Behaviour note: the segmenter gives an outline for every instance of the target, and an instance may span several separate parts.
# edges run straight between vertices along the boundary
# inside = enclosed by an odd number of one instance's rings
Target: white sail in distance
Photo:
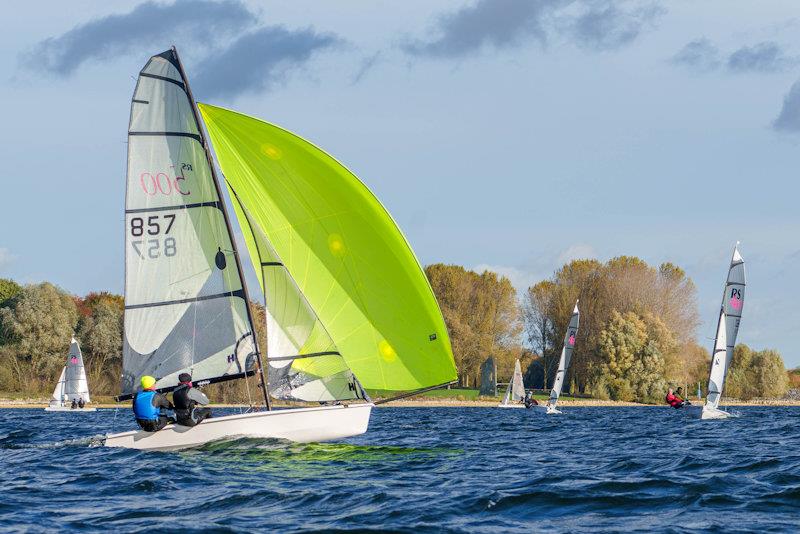
[[[511,384],[511,398],[515,401],[520,401],[524,399],[525,395],[525,391],[520,361],[518,358],[515,362],[514,372]]]
[[[77,401],[82,398],[86,403],[90,402],[90,398],[87,379],[81,350],[78,341],[73,337],[71,341],[66,363],[62,371],[58,382],[55,387],[50,403],[51,405],[71,402],[73,400]]]
[[[744,304],[746,280],[745,263],[738,249],[738,242],[733,252],[726,280],[714,349],[708,387],[707,405],[714,408],[718,407],[722,395],[725,378],[732,360]],[[724,353],[716,354],[720,344],[724,349]],[[720,342],[722,336],[724,341]]]
[[[230,232],[225,205],[210,165],[202,130],[199,125],[194,103],[176,53],[169,50],[151,58],[140,72],[132,100],[128,142],[128,163],[125,213],[125,254],[126,262],[122,397],[129,396],[137,390],[141,376],[150,375],[157,379],[156,388],[163,390],[177,386],[179,373],[190,372],[195,382],[211,382],[243,377],[255,371],[257,355],[252,324],[238,258]]]
[[[580,314],[578,308],[578,302],[577,300],[565,334],[564,341],[559,361],[559,365],[548,402],[551,407],[555,407],[563,387],[566,372],[569,366],[576,341],[579,324],[579,320]]]

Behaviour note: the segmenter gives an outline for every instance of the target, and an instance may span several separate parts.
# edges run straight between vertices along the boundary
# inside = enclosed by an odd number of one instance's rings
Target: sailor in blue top
[[[154,432],[159,430],[168,424],[174,422],[174,418],[168,417],[165,410],[172,410],[173,406],[165,396],[155,390],[156,379],[154,377],[145,375],[141,379],[142,390],[136,393],[133,398],[132,405],[135,417],[137,422],[142,429],[148,432]]]

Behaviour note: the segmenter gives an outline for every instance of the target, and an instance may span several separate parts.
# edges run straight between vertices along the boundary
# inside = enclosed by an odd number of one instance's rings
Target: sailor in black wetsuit
[[[192,387],[192,378],[190,374],[186,373],[181,373],[178,378],[181,384],[173,391],[173,400],[177,422],[177,424],[190,427],[195,426],[206,418],[211,416],[211,409],[206,407],[209,403],[208,397],[199,390]]]
[[[165,410],[173,409],[172,405],[165,396],[155,390],[156,379],[154,377],[145,375],[141,379],[142,390],[136,393],[132,400],[134,414],[137,422],[142,429],[148,432],[154,432],[160,430],[168,424],[174,422],[173,418],[167,416]]]

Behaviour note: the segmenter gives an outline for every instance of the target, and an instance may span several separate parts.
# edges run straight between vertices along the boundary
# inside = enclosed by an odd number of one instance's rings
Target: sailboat
[[[743,309],[746,281],[744,260],[738,251],[738,241],[733,252],[728,272],[722,303],[719,314],[717,330],[713,350],[706,402],[703,406],[697,405],[686,406],[687,410],[692,416],[702,419],[720,419],[729,418],[731,414],[718,408],[721,398],[726,375],[731,363]]]
[[[50,402],[45,411],[93,412],[97,409],[93,407],[78,407],[72,408],[72,401],[78,402],[81,398],[85,404],[91,403],[82,353],[78,341],[72,337],[66,363],[62,370],[58,381],[54,389]]]
[[[525,397],[525,391],[520,361],[516,359],[513,376],[507,387],[506,393],[503,401],[497,406],[501,408],[521,408],[525,406],[522,403]]]
[[[123,362],[120,401],[134,397],[143,374],[157,378],[156,389],[165,393],[177,387],[179,373],[190,372],[196,386],[229,380],[246,380],[248,395],[252,376],[263,398],[263,410],[209,419],[192,428],[172,424],[157,432],[132,431],[106,436],[105,446],[168,450],[196,446],[215,440],[242,436],[307,442],[333,440],[365,433],[373,406],[387,400],[373,402],[366,389],[416,393],[453,383],[457,374],[445,322],[428,280],[405,238],[385,208],[359,179],[325,152],[295,134],[255,118],[215,106],[196,104],[175,47],[151,58],[140,72],[132,101],[129,129],[126,204],[126,269]],[[263,294],[266,313],[267,346],[263,354],[256,339],[247,288],[231,220],[237,221]],[[302,408],[273,409],[271,399],[316,403]],[[230,216],[222,190],[223,185],[235,210]],[[218,177],[211,145],[224,180]]]
[[[545,405],[539,405],[532,407],[538,412],[549,414],[561,414],[562,412],[557,409],[557,403],[562,390],[566,372],[569,366],[576,341],[580,315],[578,307],[578,302],[577,300],[566,331],[559,361],[559,365],[550,394],[548,401]]]

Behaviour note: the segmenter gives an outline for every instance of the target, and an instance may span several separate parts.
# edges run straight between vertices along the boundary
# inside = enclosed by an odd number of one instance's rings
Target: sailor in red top
[[[665,400],[668,404],[674,408],[679,408],[683,407],[683,400],[679,397],[674,394],[672,388],[669,388]]]

